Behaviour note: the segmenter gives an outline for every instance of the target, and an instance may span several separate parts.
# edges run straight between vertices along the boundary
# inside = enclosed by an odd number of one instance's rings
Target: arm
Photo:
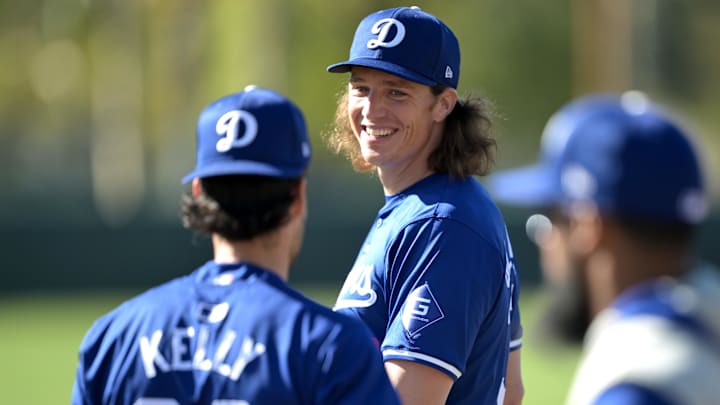
[[[505,381],[506,387],[506,391],[504,401],[504,405],[521,405],[525,392],[522,379],[521,370],[521,349],[517,349],[509,352],[506,375]]]
[[[419,363],[400,360],[389,360],[385,362],[385,368],[392,384],[400,397],[401,401],[404,405],[425,404],[429,405],[436,404],[444,404],[453,384],[452,378],[448,375],[431,367]]]

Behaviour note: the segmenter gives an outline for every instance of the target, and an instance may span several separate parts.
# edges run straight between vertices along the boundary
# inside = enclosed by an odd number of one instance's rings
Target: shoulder
[[[446,218],[462,224],[470,230],[485,239],[494,242],[498,242],[496,235],[504,233],[505,223],[501,212],[480,182],[475,177],[467,177],[462,179],[448,178],[442,194],[438,196],[435,207],[434,217],[439,218]]]
[[[720,351],[710,343],[702,339],[690,325],[661,313],[634,312],[630,314],[624,314],[613,309],[604,312],[594,321],[588,334],[585,351],[576,382],[578,392],[585,390],[593,392],[592,386],[598,392],[609,387],[626,382],[630,382],[660,393],[681,398],[688,398],[688,403],[703,403],[716,388],[715,376],[720,375]]]
[[[444,174],[435,174],[427,181],[412,190],[396,209],[399,215],[395,215],[399,220],[399,225],[408,224],[415,222],[434,220],[450,220],[463,225],[467,231],[475,233],[486,239],[491,239],[495,242],[495,235],[504,233],[505,225],[502,214],[480,182],[475,177],[453,178]]]
[[[603,314],[598,323],[593,323],[588,335],[587,344],[599,361],[604,358],[609,364],[614,360],[623,360],[615,368],[623,366],[625,373],[649,371],[654,368],[659,369],[649,374],[659,377],[691,371],[692,367],[684,371],[691,364],[699,362],[708,354],[708,347],[699,343],[705,339],[695,333],[694,327],[656,314],[635,314],[629,316],[612,312]]]
[[[346,339],[359,336],[370,341],[370,332],[364,324],[360,321],[342,313],[333,311],[332,309],[309,298],[299,291],[288,287],[284,293],[285,299],[289,305],[282,311],[275,311],[282,316],[290,316],[295,318],[293,322],[305,325],[304,331],[319,338],[323,338],[332,335],[332,339]]]
[[[661,393],[643,386],[631,383],[622,383],[613,386],[601,393],[593,403],[595,405],[673,405],[678,403],[665,398]]]
[[[420,201],[428,205],[441,204],[442,209],[452,209],[472,212],[476,208],[488,209],[499,212],[499,211],[489,194],[482,184],[474,176],[468,176],[460,178],[452,177],[446,174],[435,174],[428,181],[413,189],[411,194],[416,195]]]
[[[125,301],[107,313],[98,318],[88,330],[81,345],[81,350],[98,343],[102,340],[115,340],[126,334],[133,334],[131,327],[138,328],[143,324],[142,319],[153,316],[157,316],[157,311],[169,312],[176,308],[173,304],[187,294],[189,280],[187,276],[183,276],[147,290]]]

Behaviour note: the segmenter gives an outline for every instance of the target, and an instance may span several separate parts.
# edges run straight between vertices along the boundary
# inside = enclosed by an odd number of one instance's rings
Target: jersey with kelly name
[[[173,405],[178,404],[254,405],[259,404],[354,404],[367,403],[398,404],[398,399],[385,373],[379,349],[365,326],[313,302],[291,288],[281,279],[272,273],[246,263],[218,264],[210,261],[188,276],[176,279],[133,298],[98,320],[87,333],[81,345],[79,362],[71,404]]]
[[[400,193],[386,198],[338,297],[334,310],[364,320],[380,342],[384,360],[402,360],[415,362],[438,369],[455,380],[446,403],[502,404],[510,332],[510,320],[517,317],[512,316],[511,301],[515,267],[506,227],[500,213],[479,182],[475,178],[454,179],[442,174],[435,174],[424,179]]]

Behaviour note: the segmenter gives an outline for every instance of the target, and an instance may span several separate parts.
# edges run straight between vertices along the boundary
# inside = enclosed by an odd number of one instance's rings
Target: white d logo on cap
[[[400,21],[390,18],[385,18],[376,22],[371,29],[372,34],[376,34],[378,35],[377,39],[372,39],[367,42],[367,47],[370,49],[374,49],[380,47],[391,48],[397,46],[404,39],[405,33],[405,27]],[[387,41],[390,30],[394,25],[397,31],[394,37],[391,41]]]
[[[258,126],[256,118],[247,111],[239,110],[232,110],[222,115],[218,120],[216,126],[216,131],[219,136],[224,136],[216,144],[216,148],[218,152],[226,152],[233,148],[239,148],[247,146],[254,141],[257,135]],[[238,135],[239,120],[245,124],[245,130],[242,135]]]
[[[598,188],[597,180],[592,175],[589,171],[579,164],[571,164],[563,168],[561,175],[561,185],[565,193],[571,198],[581,200],[585,200],[592,199]]]
[[[678,199],[679,205],[679,214],[682,219],[692,224],[697,224],[703,221],[708,214],[709,208],[705,195],[700,189],[692,189],[691,190],[687,190],[680,195]]]

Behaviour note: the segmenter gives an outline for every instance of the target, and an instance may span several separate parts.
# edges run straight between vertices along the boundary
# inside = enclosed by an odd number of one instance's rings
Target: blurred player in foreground
[[[265,404],[398,404],[398,399],[384,371],[379,351],[366,326],[311,301],[287,285],[288,272],[302,245],[306,214],[306,176],[311,150],[302,113],[291,101],[270,90],[248,87],[245,91],[224,97],[209,105],[199,116],[197,131],[197,166],[183,181],[192,183],[192,192],[182,198],[182,220],[186,227],[211,237],[215,257],[189,275],[158,286],[126,302],[97,321],[83,339],[72,399],[72,404],[213,404],[234,405]]]
[[[405,404],[502,404],[505,393],[504,377],[508,372],[509,403],[519,403],[522,397],[519,350],[521,331],[517,305],[511,305],[518,292],[517,272],[503,217],[475,176],[486,174],[492,165],[495,142],[489,132],[490,118],[486,105],[479,99],[458,100],[457,88],[460,71],[459,41],[441,20],[415,7],[401,7],[374,12],[362,20],[356,30],[348,60],[328,67],[329,72],[350,72],[347,89],[339,100],[334,131],[330,135],[330,144],[348,155],[357,171],[376,171],[382,184],[386,202],[377,215],[335,304],[335,310],[365,321],[378,339],[389,376]],[[506,370],[509,348],[515,349]]]
[[[692,142],[680,126],[638,91],[620,95],[591,95],[574,101],[565,106],[550,119],[544,133],[541,162],[533,166],[500,173],[491,178],[490,185],[499,201],[545,208],[545,216],[531,216],[528,232],[539,246],[542,266],[556,299],[547,320],[562,337],[584,340],[584,353],[568,398],[568,404],[685,404],[711,404],[720,401],[720,280],[717,272],[698,265],[694,257],[694,233],[708,211],[702,169]]]

